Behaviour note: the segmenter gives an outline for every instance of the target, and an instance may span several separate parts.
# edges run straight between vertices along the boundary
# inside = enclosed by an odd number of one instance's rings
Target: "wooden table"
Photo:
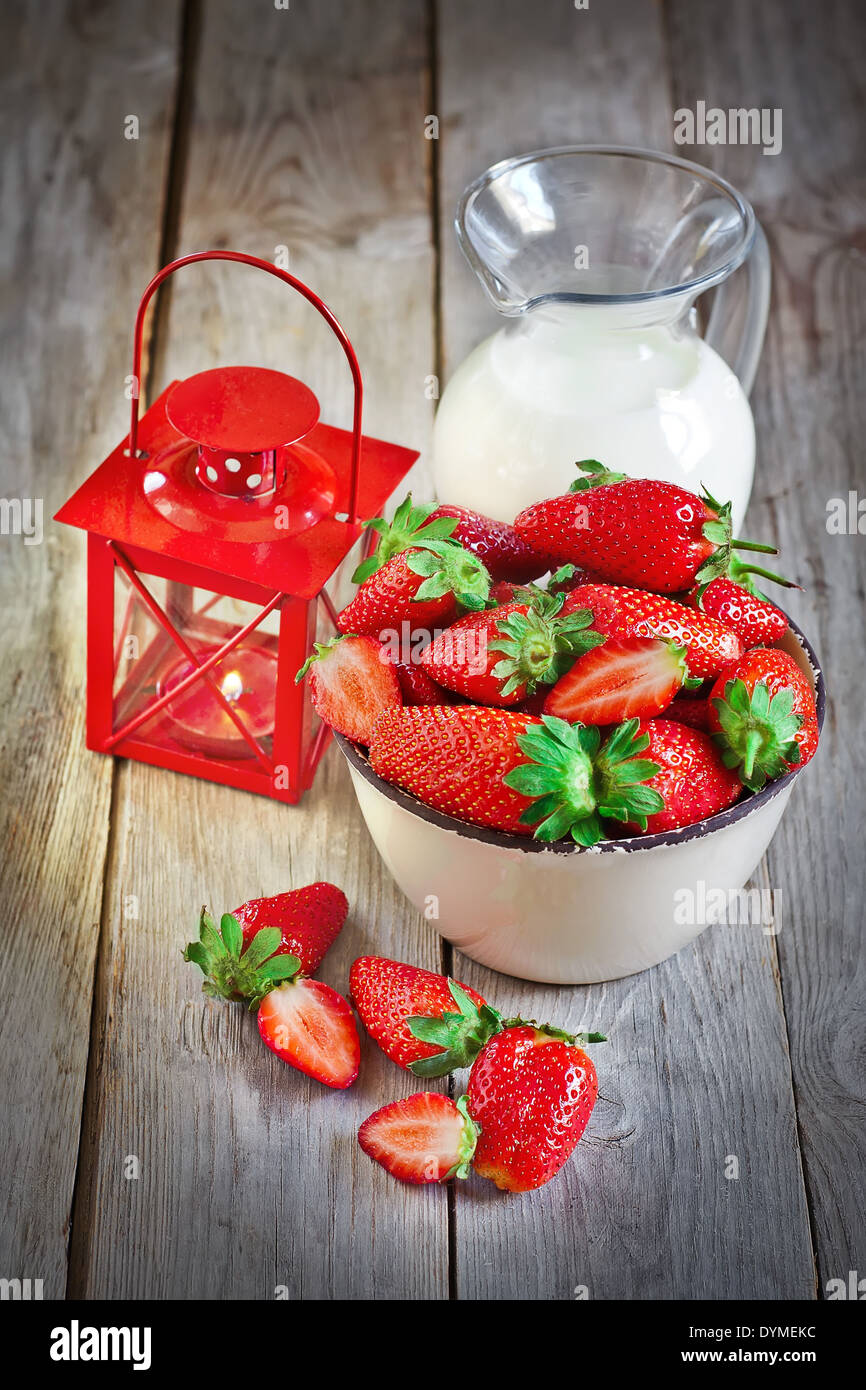
[[[2,726],[2,1276],[43,1278],[45,1297],[290,1298],[573,1298],[579,1285],[593,1298],[821,1298],[828,1280],[866,1269],[862,1159],[865,856],[863,852],[863,536],[828,534],[827,499],[865,491],[863,7],[834,0],[592,1],[589,9],[523,0],[293,0],[289,9],[220,0],[128,0],[122,5],[36,0],[3,9],[3,496],[44,498],[45,543],[0,537],[4,653],[0,671]],[[300,809],[86,752],[83,742],[83,542],[47,519],[125,432],[132,313],[147,277],[171,256],[209,245],[280,254],[336,308],[366,370],[368,431],[424,450],[415,495],[424,495],[433,408],[427,377],[444,379],[490,325],[490,313],[458,253],[450,218],[464,183],[496,158],[546,145],[597,141],[673,149],[673,111],[696,103],[783,108],[783,153],[767,158],[755,146],[682,150],[722,171],[752,198],[769,236],[774,268],[772,315],[754,399],[760,453],[749,533],[774,533],[805,586],[790,606],[821,652],[832,697],[819,758],[800,783],[756,882],[778,892],[778,937],[754,927],[717,927],[659,968],[609,985],[535,989],[451,956],[393,886],[367,836],[335,749]],[[512,1200],[474,1178],[457,1191],[401,1189],[359,1152],[354,1133],[364,1115],[415,1084],[365,1042],[361,1080],[346,1094],[331,1093],[287,1069],[257,1044],[253,1018],[207,1001],[179,954],[204,900],[217,907],[325,876],[346,888],[353,912],[322,976],[345,990],[350,960],[370,950],[456,973],[511,1011],[604,1028],[612,1041],[598,1053],[602,1095],[575,1159],[548,1189]],[[326,419],[345,424],[351,399],[343,360],[311,313],[247,272],[197,266],[162,300],[151,331],[148,389],[222,361],[284,366],[315,385]],[[439,140],[424,138],[427,115],[439,116]]]

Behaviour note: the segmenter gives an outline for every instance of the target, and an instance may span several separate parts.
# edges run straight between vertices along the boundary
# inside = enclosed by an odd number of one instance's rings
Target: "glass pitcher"
[[[565,491],[576,476],[575,460],[594,457],[615,471],[670,480],[732,502],[735,531],[748,504],[754,469],[754,426],[748,399],[762,345],[769,301],[770,269],[766,240],[748,201],[709,169],[665,154],[623,148],[571,147],[533,153],[496,164],[468,187],[459,204],[456,226],[460,246],[494,305],[509,321],[472,351],[448,383],[438,408],[434,433],[434,480],[438,497],[508,521],[532,502]],[[705,334],[699,333],[695,299],[716,286]]]

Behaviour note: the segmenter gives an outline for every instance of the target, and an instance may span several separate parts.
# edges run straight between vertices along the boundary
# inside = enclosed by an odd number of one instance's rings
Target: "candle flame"
[[[227,700],[234,703],[239,699],[243,692],[243,682],[240,674],[237,670],[233,670],[226,673],[221,682],[220,688],[222,693]]]

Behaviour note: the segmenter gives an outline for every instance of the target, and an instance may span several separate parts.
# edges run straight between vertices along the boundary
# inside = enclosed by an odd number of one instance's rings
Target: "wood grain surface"
[[[815,1299],[829,1279],[866,1266],[863,1208],[863,762],[859,689],[863,665],[864,537],[827,532],[827,499],[866,489],[862,459],[864,347],[863,19],[855,3],[606,0],[587,9],[517,0],[295,1],[285,10],[221,0],[94,4],[57,0],[3,10],[4,312],[0,336],[3,496],[44,498],[45,543],[0,537],[0,590],[7,626],[0,676],[4,931],[2,939],[0,1277],[44,1278],[46,1297],[415,1299]],[[452,210],[465,183],[496,158],[548,145],[600,142],[673,149],[673,110],[697,102],[784,109],[783,153],[731,146],[679,151],[719,169],[753,199],[772,246],[774,285],[770,328],[753,399],[760,450],[748,534],[778,534],[789,573],[807,587],[790,605],[820,651],[832,697],[820,755],[795,793],[757,880],[777,893],[779,937],[755,927],[717,927],[657,969],[616,983],[569,990],[523,984],[453,955],[396,889],[366,834],[340,753],[328,752],[313,790],[298,809],[83,750],[83,544],[48,517],[124,433],[132,316],[141,289],[162,260],[210,245],[283,258],[330,303],[354,342],[366,376],[366,431],[420,449],[415,496],[427,491],[434,390],[496,322],[453,239]],[[369,950],[456,973],[509,1012],[602,1029],[611,1040],[596,1051],[602,1094],[574,1161],[542,1192],[511,1199],[475,1177],[456,1191],[402,1189],[358,1150],[354,1132],[367,1113],[416,1085],[365,1040],[360,1082],[341,1095],[307,1081],[260,1048],[252,1016],[206,999],[180,954],[205,900],[216,910],[319,877],[342,885],[353,908],[321,975],[342,990],[352,958]],[[352,393],[341,352],[309,308],[246,268],[204,265],[176,276],[152,319],[149,395],[176,377],[232,360],[283,368],[312,384],[328,422],[348,423]],[[139,140],[123,138],[127,115],[139,116]],[[439,117],[439,140],[424,138],[427,116]]]

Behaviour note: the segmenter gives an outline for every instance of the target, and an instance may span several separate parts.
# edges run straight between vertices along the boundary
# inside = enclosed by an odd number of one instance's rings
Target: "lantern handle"
[[[334,314],[319,296],[300,280],[272,263],[245,253],[223,250],[208,250],[189,254],[170,262],[155,275],[145,289],[138,308],[135,322],[133,360],[133,392],[129,438],[129,454],[136,458],[139,420],[139,389],[144,320],[150,299],[166,278],[182,267],[201,261],[216,260],[239,262],[262,270],[276,277],[303,296],[328,323],[338,340],[347,359],[354,385],[351,470],[347,520],[349,525],[356,524],[361,446],[361,425],[363,390],[360,368],[350,340]]]

